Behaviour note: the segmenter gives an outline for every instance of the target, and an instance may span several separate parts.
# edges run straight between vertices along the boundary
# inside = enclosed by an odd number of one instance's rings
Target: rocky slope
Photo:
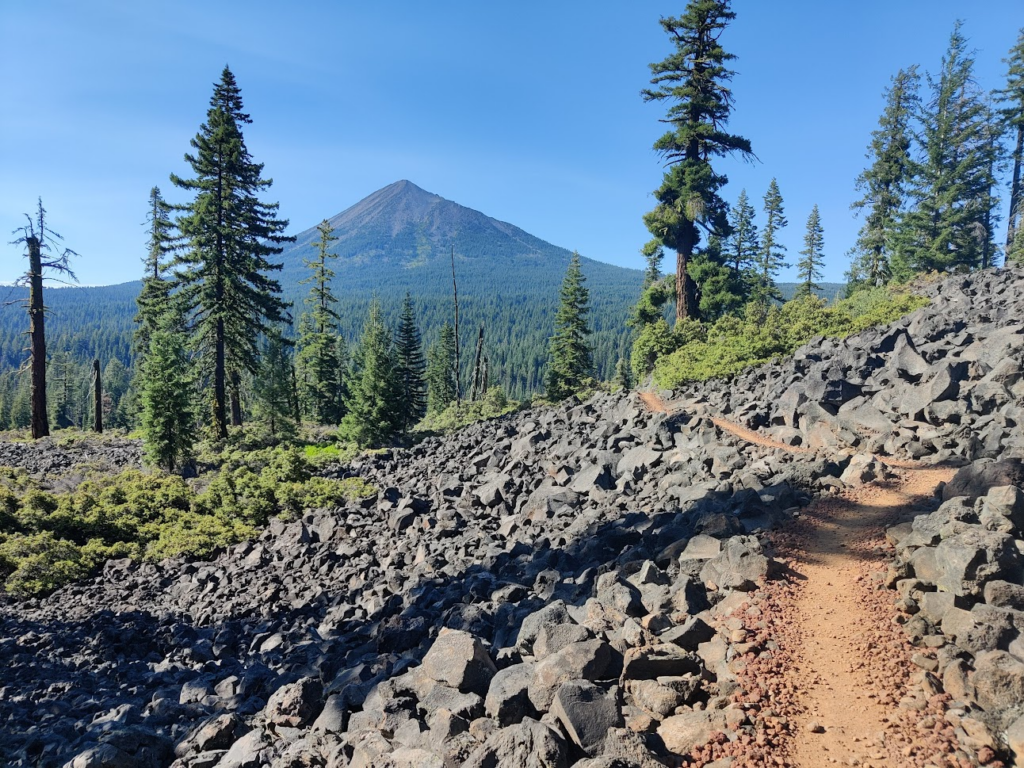
[[[311,511],[301,522],[273,524],[258,540],[234,547],[209,562],[110,563],[96,581],[63,589],[46,600],[4,605],[0,617],[0,759],[12,765],[290,766],[670,766],[721,731],[739,739],[752,722],[738,696],[737,656],[770,660],[775,648],[757,644],[736,614],[766,580],[782,572],[762,533],[786,521],[809,499],[883,474],[871,453],[962,464],[983,456],[1019,454],[1024,274],[1004,271],[950,279],[931,288],[934,303],[895,325],[841,342],[816,339],[789,361],[672,394],[673,413],[653,412],[634,394],[608,395],[477,425],[452,436],[330,471],[335,475],[360,474],[384,490],[360,507]],[[711,421],[722,415],[803,450],[793,451],[745,440]]]

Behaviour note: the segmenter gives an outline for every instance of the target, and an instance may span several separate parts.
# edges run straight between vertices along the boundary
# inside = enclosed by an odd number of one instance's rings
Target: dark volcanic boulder
[[[989,460],[980,460],[961,468],[943,490],[942,497],[944,501],[960,496],[967,496],[971,503],[979,497],[986,495],[991,488],[1010,485],[1024,488],[1024,460],[1012,458],[995,461]]]

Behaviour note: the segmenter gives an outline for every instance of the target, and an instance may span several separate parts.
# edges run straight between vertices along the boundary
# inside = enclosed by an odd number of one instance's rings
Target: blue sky
[[[639,248],[648,238],[641,220],[663,171],[650,146],[661,132],[662,106],[642,104],[638,91],[648,83],[648,65],[671,51],[657,18],[680,13],[685,2],[387,2],[144,2],[103,0],[2,0],[0,21],[0,235],[19,227],[41,194],[53,226],[80,255],[75,266],[84,285],[120,282],[139,277],[147,193],[155,183],[176,200],[167,175],[188,173],[182,158],[205,115],[212,86],[226,62],[235,72],[254,123],[245,130],[248,148],[275,181],[267,199],[279,201],[294,234],[334,214],[384,185],[401,178],[595,259],[640,268]],[[734,131],[750,138],[759,163],[726,162],[730,202],[744,186],[758,205],[771,177],[778,177],[790,223],[784,239],[795,257],[811,205],[820,205],[826,240],[826,279],[841,280],[859,223],[849,210],[870,132],[875,127],[889,76],[911,63],[936,72],[955,19],[962,18],[977,55],[977,78],[986,89],[1002,85],[1005,57],[1024,21],[1021,0],[988,0],[967,4],[950,0],[785,0],[733,0],[737,18],[722,42],[736,56]],[[11,280],[24,269],[18,248],[4,245],[0,281]]]

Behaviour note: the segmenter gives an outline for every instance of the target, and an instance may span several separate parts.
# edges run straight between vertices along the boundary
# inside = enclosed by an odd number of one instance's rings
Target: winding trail
[[[779,639],[791,661],[780,670],[777,690],[793,691],[793,701],[775,708],[789,715],[788,735],[769,758],[736,755],[736,766],[773,765],[807,768],[840,765],[894,767],[943,763],[944,743],[918,731],[899,705],[912,671],[911,649],[894,623],[891,593],[880,592],[873,577],[888,562],[884,539],[885,527],[933,495],[939,483],[951,479],[952,469],[917,466],[906,462],[884,461],[890,470],[889,478],[814,501],[794,522],[771,535],[778,557],[789,562],[790,580],[769,597],[781,615],[776,618],[781,630]],[[711,418],[718,427],[752,443],[795,453],[805,453],[809,450],[786,445],[721,418]],[[652,411],[670,413],[674,409],[652,393],[640,393],[641,400]]]

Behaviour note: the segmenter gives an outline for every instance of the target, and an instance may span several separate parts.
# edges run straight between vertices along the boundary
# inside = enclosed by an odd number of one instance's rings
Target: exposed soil
[[[694,754],[691,765],[706,765],[725,756],[734,758],[733,766],[798,766],[802,768],[837,765],[882,766],[957,766],[952,728],[942,720],[944,697],[914,702],[908,691],[916,667],[910,659],[918,650],[909,645],[895,619],[892,592],[881,589],[881,574],[889,558],[884,537],[885,528],[932,497],[939,484],[952,478],[952,469],[915,466],[905,462],[888,462],[894,477],[815,501],[792,523],[770,535],[778,557],[787,563],[787,577],[769,584],[736,613],[758,646],[771,641],[772,654],[750,654],[737,665],[743,691],[736,699],[747,703],[757,737],[730,742],[720,739]],[[751,442],[793,452],[807,451],[775,442],[727,420],[714,418],[716,426]],[[653,393],[640,393],[645,404],[656,412],[673,410]]]

